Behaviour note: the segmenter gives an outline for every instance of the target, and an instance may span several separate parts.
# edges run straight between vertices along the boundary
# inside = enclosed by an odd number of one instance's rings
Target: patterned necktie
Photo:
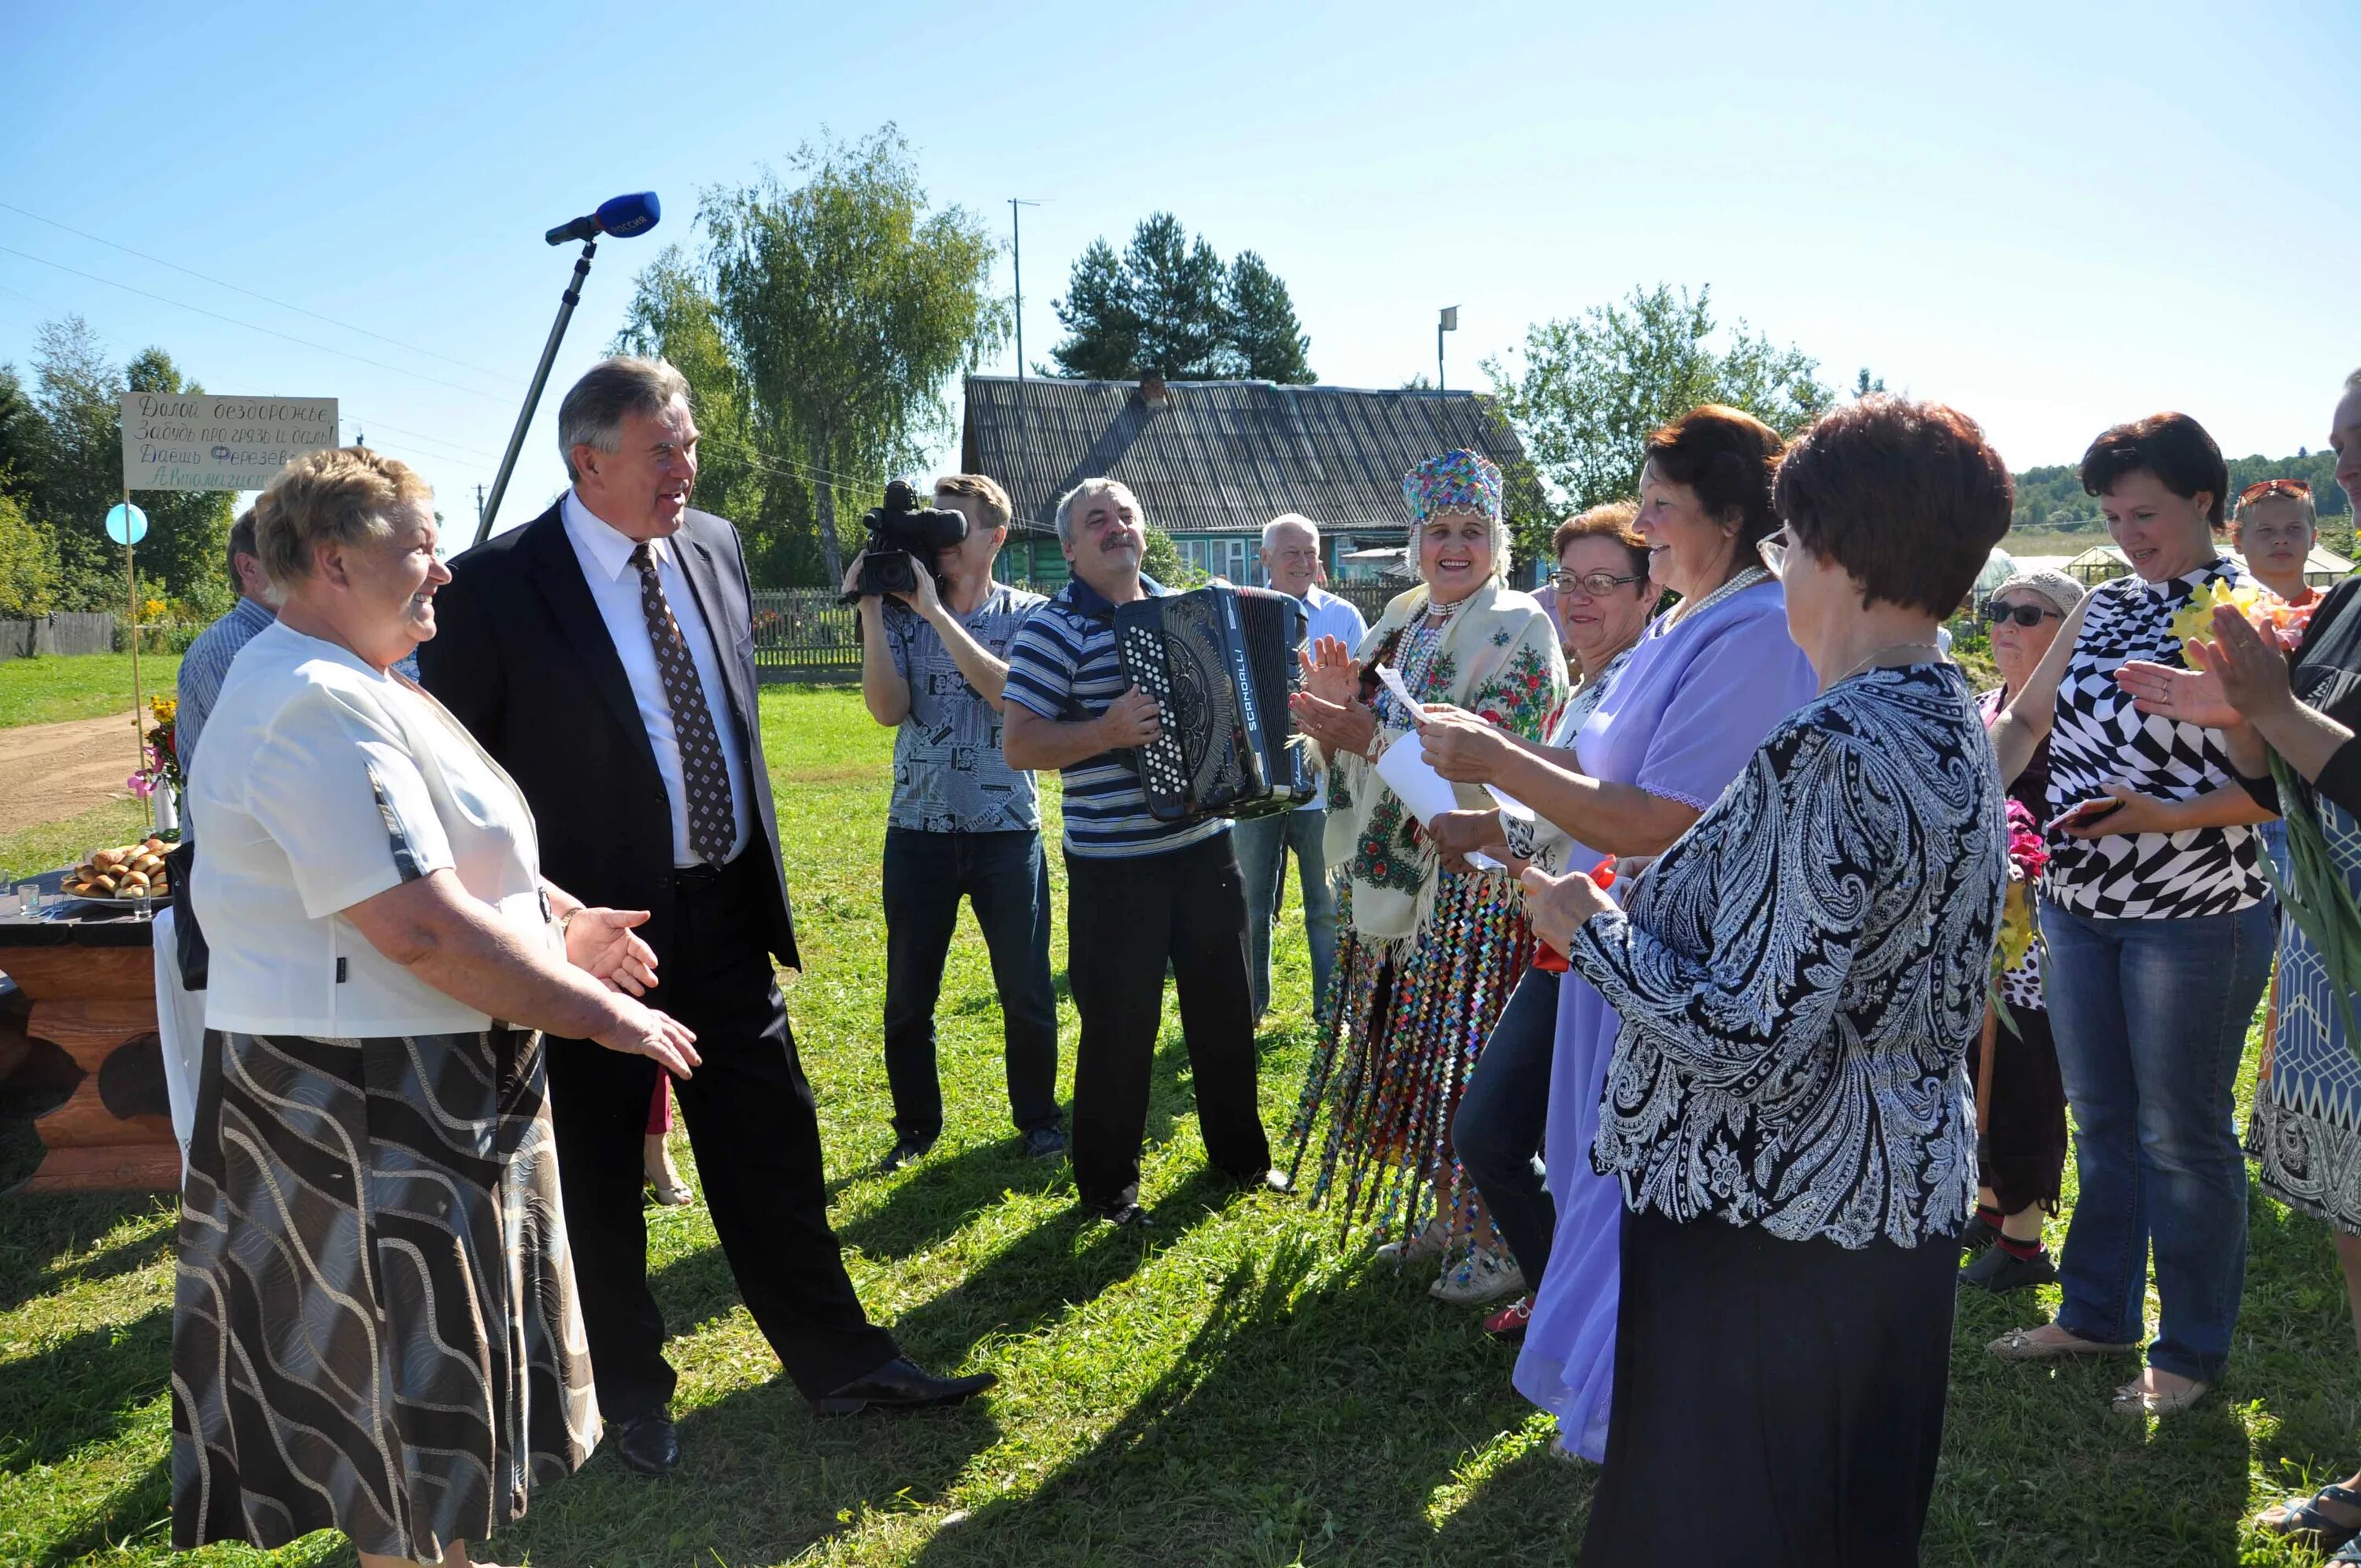
[[[735,841],[734,804],[724,756],[693,660],[669,608],[649,545],[642,542],[630,558],[639,571],[642,609],[675,727],[675,740],[686,792],[690,845],[695,854],[714,866],[725,864]]]

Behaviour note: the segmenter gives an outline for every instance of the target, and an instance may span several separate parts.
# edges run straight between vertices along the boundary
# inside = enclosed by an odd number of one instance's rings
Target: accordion
[[[1131,752],[1152,816],[1169,822],[1212,815],[1243,819],[1284,811],[1312,799],[1317,788],[1296,737],[1287,697],[1301,684],[1299,653],[1306,639],[1307,619],[1302,601],[1282,593],[1217,584],[1189,592],[1148,598],[1116,607],[1115,622],[1118,657],[1126,677],[1157,701],[1162,717],[1159,739]]]

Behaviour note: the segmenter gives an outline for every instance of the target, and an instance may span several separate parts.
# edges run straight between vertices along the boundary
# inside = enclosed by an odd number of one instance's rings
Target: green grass
[[[8,885],[34,874],[78,863],[93,850],[125,844],[137,839],[148,830],[148,805],[129,796],[107,802],[68,819],[0,835],[0,885]]]
[[[1079,1223],[1066,1173],[1016,1157],[1005,1118],[995,998],[980,941],[963,923],[941,1002],[949,1128],[928,1160],[888,1178],[869,1173],[890,1142],[879,1041],[883,938],[876,883],[890,743],[848,689],[766,692],[765,725],[808,969],[788,1001],[819,1104],[836,1222],[864,1301],[928,1365],[999,1372],[1004,1386],[980,1405],[917,1419],[825,1423],[810,1418],[740,1305],[703,1209],[652,1214],[651,1270],[673,1334],[686,1467],[661,1485],[630,1476],[604,1452],[580,1475],[537,1492],[528,1519],[489,1546],[500,1561],[546,1563],[849,1564],[1548,1563],[1573,1560],[1593,1476],[1547,1453],[1548,1425],[1508,1387],[1510,1358],[1410,1278],[1369,1264],[1325,1216],[1267,1196],[1226,1201],[1203,1181],[1176,1018],[1168,1007],[1145,1184],[1160,1228],[1145,1237]],[[2048,1315],[2056,1291],[1963,1301],[1954,1349],[1950,1420],[1926,1552],[1930,1563],[2266,1564],[2310,1561],[2253,1536],[2243,1522],[2269,1499],[2361,1464],[2361,1369],[2325,1231],[2257,1196],[2246,1299],[2226,1398],[2159,1427],[2118,1421],[2105,1398],[2132,1365],[2004,1366],[1982,1353],[1985,1340]],[[0,1563],[159,1563],[166,1558],[170,1218],[153,1198],[0,1201]],[[1290,920],[1263,1059],[1266,1123],[1284,1129],[1311,1040],[1301,938]],[[351,1561],[325,1535],[273,1556],[217,1548],[209,1563]],[[8,1176],[26,1168],[29,1137],[18,1124],[0,1149]],[[1069,1074],[1075,1022],[1062,1008]]]
[[[52,655],[0,662],[0,728],[95,718],[130,711],[132,705],[131,655],[107,653],[64,656]],[[141,696],[171,693],[181,655],[142,652],[138,661]]]

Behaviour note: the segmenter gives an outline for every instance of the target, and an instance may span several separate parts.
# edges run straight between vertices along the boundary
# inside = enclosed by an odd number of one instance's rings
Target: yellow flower
[[[2034,920],[2026,893],[2027,885],[2021,873],[2011,872],[1998,938],[1995,970],[2003,972],[2014,969],[2023,962],[2034,941]]]
[[[176,718],[177,709],[176,698],[156,696],[149,698],[149,706],[152,716],[159,724],[172,722]]]
[[[2233,607],[2250,620],[2262,611],[2267,597],[2264,591],[2250,584],[2232,588],[2219,579],[2192,593],[2188,604],[2169,619],[2169,630],[2182,644],[2211,644],[2214,639],[2213,618],[2217,608]]]

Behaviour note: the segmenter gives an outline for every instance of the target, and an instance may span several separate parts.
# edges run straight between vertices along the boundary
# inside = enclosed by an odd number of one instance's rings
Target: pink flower
[[[155,787],[154,780],[146,772],[134,772],[126,780],[126,785],[137,798],[145,800],[152,796]]]

